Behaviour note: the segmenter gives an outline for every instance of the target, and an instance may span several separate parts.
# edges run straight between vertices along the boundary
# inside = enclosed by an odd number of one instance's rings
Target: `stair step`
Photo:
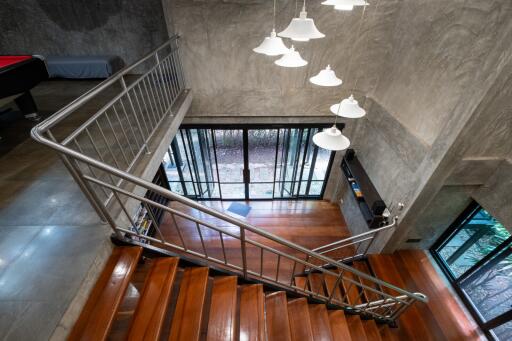
[[[329,321],[333,338],[334,341],[352,341],[349,329],[345,316],[344,312],[341,310],[332,310],[328,312],[329,317]]]
[[[237,318],[237,282],[238,278],[235,276],[226,276],[222,277],[216,277],[214,280],[211,299],[211,304],[210,308],[208,325],[207,340],[235,340],[238,321]]]
[[[171,296],[171,292],[176,274],[179,260],[178,258],[160,258],[153,262],[147,275],[146,280],[129,329],[128,340],[159,340],[168,308],[168,303]]]
[[[361,296],[358,285],[347,280],[343,278],[342,283],[342,287],[344,292],[347,296],[346,298],[351,305],[357,305],[362,303]],[[360,283],[358,278],[354,273],[347,271],[343,271],[343,277],[350,279],[356,282],[356,283]]]
[[[340,288],[341,281],[336,285],[337,280],[337,276],[332,275],[328,274],[324,274],[323,276],[327,292],[327,296],[330,297],[330,296],[334,290],[334,294],[333,299],[340,301],[341,301],[342,297],[341,291]]]
[[[209,269],[205,267],[198,267],[196,268],[186,268],[184,272],[181,284],[177,303],[172,322],[169,340],[199,340],[201,332],[201,327],[206,296]]]
[[[313,332],[313,341],[329,341],[333,339],[330,327],[330,323],[327,311],[325,304],[309,304],[309,314],[312,328]]]
[[[375,321],[373,320],[362,320],[362,324],[366,335],[369,340],[376,341],[382,341],[381,336],[379,330]]]
[[[310,286],[311,291],[317,294],[325,296],[325,293],[323,281],[323,274],[319,273],[309,273],[308,276],[309,288]]]
[[[246,285],[241,288],[240,303],[240,340],[265,340],[265,308],[264,304],[265,300],[262,284],[256,284],[254,285]]]
[[[69,340],[105,340],[112,326],[117,311],[122,301],[130,281],[132,275],[135,270],[142,251],[142,247],[115,247],[90,294],[77,321],[74,326],[69,335]]]
[[[360,315],[346,315],[347,324],[349,328],[350,333],[352,340],[363,341],[374,341],[368,338],[367,338],[362,322],[359,316]]]
[[[267,339],[270,341],[274,340],[279,341],[287,341],[291,340],[291,336],[287,304],[287,300],[285,292],[279,291],[281,292],[275,292],[267,295],[265,300],[266,322]]]
[[[299,276],[298,276],[294,278],[295,284],[298,287],[305,290],[309,290],[308,281],[307,277]]]
[[[299,341],[306,340],[313,340],[313,335],[312,328],[309,314],[308,303],[306,298],[299,298],[288,302],[288,310],[290,326],[291,334],[291,339]]]
[[[361,260],[363,261],[356,261],[353,263],[353,267],[360,271],[365,273],[369,275],[372,275],[370,270],[366,262],[367,261]],[[384,298],[382,297],[378,297],[380,296],[376,293],[366,289],[363,289],[363,294],[366,301],[376,301],[382,299]],[[379,290],[379,288],[374,282],[367,280],[363,278],[360,278],[361,283],[365,285],[374,289]]]

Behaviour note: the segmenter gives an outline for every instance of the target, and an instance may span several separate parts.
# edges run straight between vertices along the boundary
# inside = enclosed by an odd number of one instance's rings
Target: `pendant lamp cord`
[[[355,47],[355,42],[354,42],[349,60],[348,67],[347,78],[347,80],[350,74],[351,76],[351,71],[352,63]],[[359,37],[360,32],[364,18],[366,7],[367,6],[364,6],[356,35],[356,40],[358,36]]]
[[[274,0],[273,7],[273,30],[275,30],[276,22],[276,0]]]
[[[375,22],[375,20],[376,14],[378,10],[380,2],[380,0],[377,0],[377,2],[374,10],[372,16],[373,21]],[[369,43],[370,37],[369,39],[369,34],[368,32],[366,42],[365,51],[368,51],[369,47]],[[360,76],[356,75],[355,85],[354,86],[354,90],[357,89],[358,79],[359,81],[359,77]]]

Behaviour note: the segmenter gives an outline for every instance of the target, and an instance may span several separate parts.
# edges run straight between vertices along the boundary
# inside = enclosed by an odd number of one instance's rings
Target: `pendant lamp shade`
[[[349,139],[343,135],[339,129],[338,130],[334,124],[331,128],[325,129],[321,132],[316,133],[313,137],[314,144],[321,148],[333,151],[339,151],[347,149],[350,145]]]
[[[305,7],[303,7],[298,18],[293,18],[287,28],[277,34],[281,37],[289,38],[295,41],[307,41],[310,39],[316,39],[325,37],[325,35],[318,30],[315,25],[313,19],[307,17],[307,12],[305,11]]]
[[[329,5],[334,6],[335,10],[349,11],[353,10],[354,5],[354,1],[352,0],[327,0],[323,2],[320,4],[325,5]]]
[[[353,2],[353,6],[367,6],[370,4],[364,0],[350,0]]]
[[[298,51],[296,51],[293,45],[292,46],[286,54],[285,54],[280,58],[274,62],[277,65],[285,67],[300,67],[304,66],[308,64],[308,62],[301,57]]]
[[[274,28],[269,37],[265,37],[264,41],[257,47],[253,49],[254,52],[270,56],[274,56],[286,54],[289,50],[285,45],[280,37],[277,36]]]
[[[358,101],[354,99],[353,95],[349,95],[351,96],[342,100],[340,103],[332,105],[330,108],[331,112],[339,116],[349,118],[360,118],[366,115],[366,111],[358,105]]]
[[[338,86],[342,84],[342,80],[338,78],[337,77],[335,73],[331,68],[329,64],[325,69],[321,70],[317,75],[310,78],[310,82],[317,85],[322,86],[326,86],[330,87],[334,86]]]

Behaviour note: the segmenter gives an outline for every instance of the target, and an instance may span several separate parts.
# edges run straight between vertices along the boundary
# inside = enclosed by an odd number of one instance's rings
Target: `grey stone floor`
[[[67,308],[83,282],[108,237],[108,228],[102,224],[54,152],[28,139],[0,158],[0,340],[45,340],[50,338]],[[98,81],[48,81],[37,86],[32,92],[41,112],[52,113],[96,84]],[[94,112],[94,103],[68,119],[62,129],[55,131],[59,136]]]

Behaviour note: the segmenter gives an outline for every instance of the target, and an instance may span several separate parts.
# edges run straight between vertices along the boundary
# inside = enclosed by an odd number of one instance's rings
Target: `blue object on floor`
[[[248,215],[251,209],[251,207],[247,205],[235,202],[232,202],[228,208],[228,212],[229,211],[238,215],[245,217]]]

